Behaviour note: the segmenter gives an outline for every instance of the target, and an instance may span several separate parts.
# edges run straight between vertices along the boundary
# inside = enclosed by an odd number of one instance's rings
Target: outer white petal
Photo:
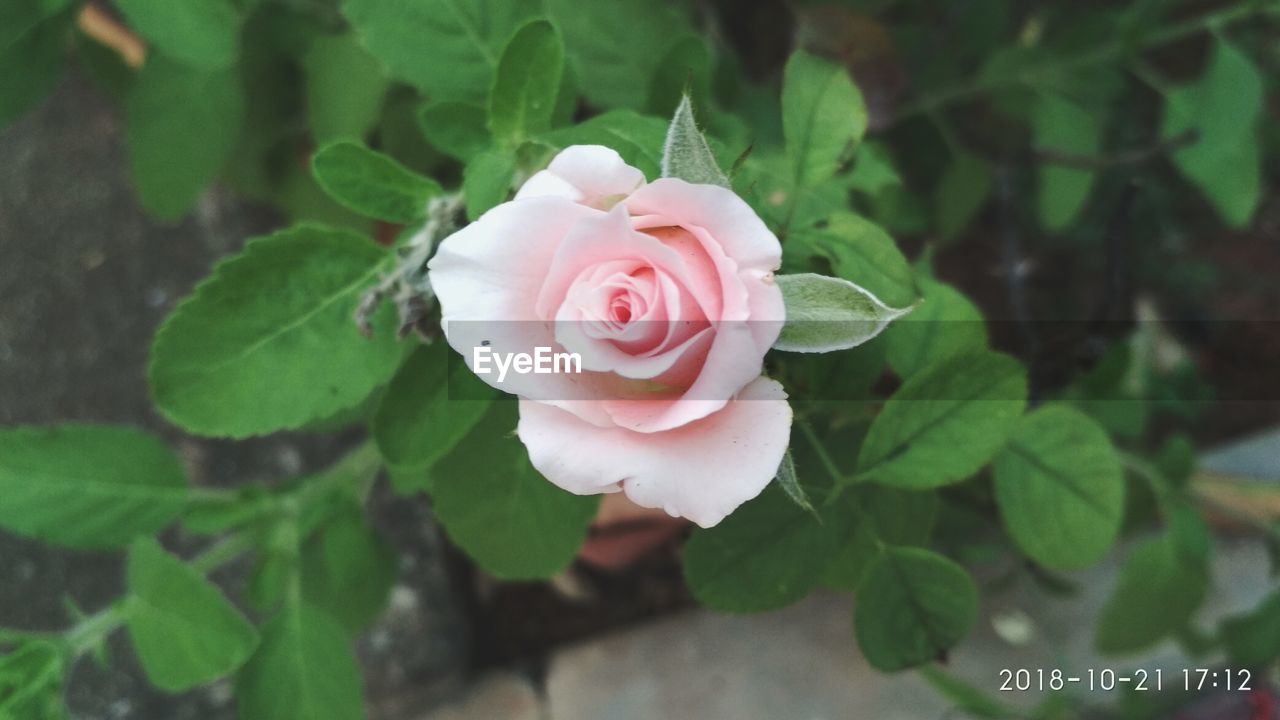
[[[528,449],[532,463],[547,478],[564,489],[581,495],[615,491],[619,484],[630,499],[641,506],[663,509],[672,516],[685,517],[703,527],[713,527],[741,504],[757,496],[773,478],[788,445],[792,413],[781,384],[762,376],[747,386],[733,402],[699,421],[663,433],[640,433],[617,427],[596,427],[567,412],[545,404],[521,400],[518,434]]]
[[[673,224],[704,229],[742,269],[773,271],[781,267],[782,250],[779,241],[747,203],[730,190],[718,186],[692,184],[676,178],[662,178],[640,188],[624,200],[633,215],[660,215]]]
[[[584,198],[584,194],[570,183],[561,177],[548,170],[543,170],[536,173],[524,183],[517,193],[515,200],[537,197],[559,197],[570,200],[576,203],[581,203]]]
[[[553,256],[570,229],[583,218],[602,216],[599,211],[556,197],[540,197],[503,203],[443,241],[428,266],[430,282],[441,306],[443,330],[451,346],[473,367],[474,349],[485,345],[495,354],[532,353],[536,347],[557,348],[552,324],[534,314],[535,302],[548,274]],[[486,382],[507,393],[558,401],[598,423],[610,423],[595,402],[570,403],[575,400],[593,401],[616,394],[607,394],[608,377],[585,375],[509,373],[501,383],[495,373],[477,373]]]
[[[627,164],[616,151],[600,145],[579,145],[566,148],[553,159],[547,168],[531,177],[517,193],[516,199],[531,197],[555,196],[600,209],[607,209],[645,183],[643,172]]]

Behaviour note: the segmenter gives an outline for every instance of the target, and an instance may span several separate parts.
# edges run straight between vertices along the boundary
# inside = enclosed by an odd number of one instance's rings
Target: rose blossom
[[[583,374],[510,374],[500,383],[493,374],[480,376],[495,387],[520,396],[518,433],[537,469],[556,485],[576,494],[623,492],[640,506],[659,508],[708,528],[760,492],[774,476],[788,444],[792,416],[782,385],[761,375],[764,356],[778,336],[784,317],[783,298],[772,274],[781,266],[781,244],[747,204],[728,189],[665,177],[650,183],[613,150],[600,146],[572,146],[524,184],[514,200],[500,205],[442,242],[429,267],[449,344],[471,363],[473,348],[484,345],[496,353],[528,352],[543,346],[580,354]]]

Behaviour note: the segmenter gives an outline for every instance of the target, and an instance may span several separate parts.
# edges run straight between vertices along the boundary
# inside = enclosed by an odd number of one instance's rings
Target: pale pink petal
[[[633,217],[632,222],[636,229],[657,239],[673,250],[682,261],[687,277],[686,284],[692,299],[702,308],[703,315],[709,318],[717,318],[723,316],[724,306],[721,276],[722,269],[717,260],[725,257],[723,251],[717,245],[708,250],[703,240],[684,228],[676,225],[659,214],[641,217]]]
[[[750,326],[757,348],[762,355],[768,351],[776,341],[785,322],[785,307],[781,291],[777,285],[773,272],[755,269],[742,271],[741,276],[748,293]]]
[[[608,273],[620,269],[619,261],[635,260],[673,279],[676,287],[664,290],[664,294],[671,292],[688,293],[687,286],[691,280],[684,262],[678,252],[651,235],[633,230],[624,207],[618,206],[610,213],[587,218],[575,224],[560,244],[533,307],[535,316],[545,317],[554,312],[557,341],[566,348],[581,355],[584,368],[596,371],[611,371],[625,378],[648,379],[669,371],[695,344],[698,333],[707,326],[705,318],[691,316],[688,331],[671,337],[679,342],[668,349],[670,353],[636,355],[625,352],[609,341],[592,338],[587,333],[588,328],[577,291],[592,292],[596,287],[583,287],[582,283],[600,280],[598,270],[604,267]],[[653,320],[665,332],[668,318],[654,315]],[[632,397],[634,393],[611,396],[611,398]],[[667,305],[659,306],[665,312]]]
[[[624,201],[633,215],[661,215],[674,225],[703,228],[741,268],[774,271],[781,267],[781,247],[778,240],[746,202],[730,190],[719,186],[691,184],[676,178],[661,178],[638,189]]]
[[[688,518],[702,527],[714,526],[741,504],[757,496],[773,478],[788,445],[792,415],[782,385],[763,376],[745,387],[737,398],[712,415],[682,427],[662,433],[637,433],[621,428],[594,427],[571,414],[545,404],[521,400],[518,434],[528,449],[533,465],[554,484],[577,494],[609,493],[620,485],[628,497],[641,506],[664,509],[669,515]]]
[[[711,297],[700,306],[715,308],[715,315],[706,315],[715,329],[710,345],[684,342],[690,335],[681,336],[680,362],[661,368],[664,378],[650,375],[658,366],[638,360],[626,364],[612,354],[606,361],[602,354],[576,345],[582,338],[573,329],[556,331],[564,345],[583,355],[585,368],[591,354],[590,368],[601,370],[608,368],[628,378],[653,378],[657,391],[644,393],[639,400],[634,393],[602,397],[601,406],[618,425],[643,433],[662,432],[693,422],[721,409],[727,401],[762,372],[764,356],[773,340],[761,345],[762,338],[751,320],[751,284],[757,292],[774,294],[781,308],[781,292],[774,284],[760,280],[772,271],[741,268],[703,227],[679,227],[667,215],[655,214],[629,219],[621,205],[604,216],[577,223],[558,251],[536,307],[540,315],[565,299],[574,282],[594,266],[622,258],[641,259],[673,276],[690,296]],[[704,348],[706,371],[689,372],[692,357],[702,358]],[[683,387],[683,393],[665,391]],[[679,378],[683,383],[665,382]]]
[[[755,352],[750,352],[745,344],[731,344],[721,349],[722,355],[736,357],[756,355],[763,357],[775,342],[785,319],[785,310],[781,293],[775,282],[772,270],[742,266],[726,253],[718,239],[701,226],[671,227],[672,219],[661,215],[650,215],[635,219],[636,226],[660,238],[679,253],[691,267],[702,266],[702,271],[695,274],[697,286],[718,287],[718,312],[708,312],[708,316],[722,321],[722,327],[748,328],[754,340]],[[704,379],[700,388],[691,388],[691,396],[719,398],[733,393],[761,372],[758,367],[741,363],[736,375],[721,374]],[[737,321],[749,321],[738,326]]]
[[[757,349],[751,325],[744,321],[712,323],[712,338],[710,347],[702,364],[703,370],[680,396],[661,397],[651,400],[639,400],[630,398],[602,400],[602,407],[617,425],[642,433],[659,433],[690,424],[719,411],[763,370],[763,356]]]
[[[619,206],[607,214],[595,212],[581,222],[576,222],[559,243],[550,262],[546,267],[543,284],[538,294],[534,308],[540,317],[552,318],[565,300],[572,285],[587,272],[604,263],[616,263],[620,260],[635,260],[651,267],[663,269],[687,288],[694,284],[685,263],[677,252],[652,236],[635,230],[624,208]]]
[[[741,273],[737,272],[736,264],[712,250],[711,254],[720,267],[721,288],[724,305],[721,319],[712,321],[714,336],[703,363],[704,367],[681,396],[640,400],[628,399],[605,400],[601,405],[618,425],[643,433],[663,432],[695,421],[721,409],[725,403],[762,372],[764,355],[770,345],[761,346],[757,323],[750,320],[750,296]],[[780,297],[781,291],[774,285],[771,289]]]
[[[500,204],[470,224],[444,239],[428,264],[429,276],[445,316],[487,320],[532,318],[532,308],[556,253],[571,229],[582,219],[604,217],[600,212],[556,197],[546,196]]]
[[[580,355],[583,368],[596,372],[611,372],[628,379],[652,381],[649,385],[631,387],[627,395],[604,399],[613,400],[623,397],[648,396],[657,388],[669,385],[666,380],[679,364],[683,370],[684,360],[699,357],[697,351],[713,339],[714,330],[703,322],[702,329],[675,344],[663,347],[660,353],[631,354],[610,340],[594,337],[587,332],[586,323],[567,315],[556,319],[556,340],[563,347]],[[668,393],[682,391],[685,385],[667,387]],[[654,329],[663,330],[668,323],[649,323]],[[686,371],[679,376],[687,376]]]
[[[428,265],[430,281],[442,310],[442,325],[448,342],[474,370],[476,348],[487,347],[493,354],[532,353],[539,346],[559,351],[551,323],[538,318],[533,311],[537,296],[547,275],[553,255],[573,225],[585,218],[602,216],[599,211],[557,197],[540,197],[500,204],[473,223],[444,240]],[[476,373],[486,382],[503,391],[528,397],[561,401],[593,401],[602,397],[617,397],[614,379],[584,374],[509,374],[499,383],[496,373]],[[593,422],[610,423],[596,402],[565,404]]]
[[[536,173],[525,182],[515,196],[516,200],[537,197],[560,197],[580,204],[584,197],[583,193],[563,178],[546,169]]]
[[[549,195],[566,198],[595,208],[608,209],[642,185],[646,179],[641,171],[627,164],[616,151],[600,145],[578,145],[566,148],[555,157],[546,169],[536,174],[517,191],[516,199]]]

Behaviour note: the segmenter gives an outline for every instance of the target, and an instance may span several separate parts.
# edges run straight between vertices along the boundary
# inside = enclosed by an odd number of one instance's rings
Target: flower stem
[[[121,599],[104,609],[83,619],[63,635],[63,640],[69,659],[73,660],[100,645],[104,639],[125,623],[127,616],[125,599]]]
[[[202,573],[207,574],[220,567],[234,560],[256,545],[256,539],[251,532],[240,531],[222,539],[190,560],[189,564]]]
[[[845,478],[809,422],[805,419],[800,419],[797,423],[805,437],[813,448],[821,464],[830,477],[837,488],[844,484]]]
[[[59,636],[57,634],[43,631],[32,631],[7,628],[0,628],[0,645],[34,639],[55,639]]]

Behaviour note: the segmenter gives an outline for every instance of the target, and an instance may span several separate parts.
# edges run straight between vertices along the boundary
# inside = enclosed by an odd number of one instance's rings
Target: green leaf
[[[1221,623],[1220,634],[1233,663],[1244,667],[1261,669],[1274,662],[1280,655],[1280,592],[1273,592],[1264,599],[1255,610],[1249,613],[1228,617]]]
[[[993,458],[1013,432],[1026,404],[1027,382],[1025,369],[1015,359],[998,353],[984,352],[956,356],[932,365],[909,379],[892,395],[871,426],[858,457],[859,477],[895,487],[922,489],[954,483],[968,478]]]
[[[0,430],[0,526],[12,532],[52,543],[79,548],[106,548],[124,546],[136,536],[156,533],[176,519],[190,498],[182,465],[168,447],[150,435],[128,428],[81,425],[67,425],[49,428],[20,427]]]
[[[1086,157],[1096,155],[1101,145],[1102,129],[1096,108],[1087,109],[1064,97],[1054,94],[1043,94],[1037,99],[1032,120],[1035,143],[1038,149]],[[1097,172],[1090,170],[1066,167],[1045,159],[1038,168],[1037,207],[1041,222],[1047,230],[1058,232],[1068,227],[1084,207],[1093,185]]]
[[[280,57],[285,48],[276,48],[277,43],[286,42],[300,53],[305,49],[305,43],[291,39],[296,34],[281,27],[295,27],[277,13],[257,13],[245,30],[246,53],[238,70],[245,97],[245,111],[242,129],[223,171],[223,180],[234,190],[255,200],[276,203],[290,218],[295,215],[298,201],[285,196],[300,194],[298,189],[288,187],[299,178],[305,178],[310,195],[317,196],[330,207],[334,204],[315,187],[303,163],[298,162],[299,151],[306,141],[301,135],[304,120],[300,114],[300,77],[294,59]]]
[[[1083,413],[1065,405],[1047,405],[1024,417],[994,464],[995,496],[1004,524],[1017,545],[1032,559],[1052,569],[1083,569],[1102,559],[1115,541],[1123,519],[1125,494],[1124,472],[1119,458],[1104,429]]]
[[[944,697],[958,710],[971,717],[992,720],[1018,720],[1026,716],[1021,709],[1006,705],[983,689],[945,672],[937,666],[929,666],[920,668],[920,674],[934,690]],[[1034,712],[1031,717],[1046,717]]]
[[[856,347],[876,337],[892,321],[910,312],[912,308],[895,309],[889,307],[868,291],[847,280],[808,273],[789,275],[777,275],[775,279],[782,292],[786,311],[786,323],[774,344],[775,349],[797,352],[828,352]]]
[[[783,128],[787,151],[796,184],[802,187],[813,186],[833,177],[844,154],[861,139],[867,125],[868,115],[862,96],[844,68],[800,50],[792,55],[785,67],[782,96]]]
[[[553,147],[564,148],[572,145],[597,144],[609,147],[618,152],[624,161],[638,168],[649,178],[656,178],[661,176],[662,149],[668,124],[661,119],[625,110],[615,110],[592,118],[575,126],[559,129],[543,135],[540,139]]]
[[[798,478],[793,457],[789,448],[784,456],[775,476],[774,481],[783,491],[788,498],[799,507],[816,515],[816,511],[813,506]]]
[[[1155,462],[1163,476],[1176,488],[1185,489],[1188,484],[1197,465],[1196,450],[1194,444],[1186,435],[1178,434],[1169,437],[1158,451]]]
[[[271,610],[279,605],[291,581],[296,575],[297,563],[296,550],[285,550],[275,547],[279,542],[278,538],[283,532],[273,527],[268,546],[258,556],[257,561],[249,577],[245,592],[246,598],[254,609],[263,612]],[[289,531],[295,534],[289,536],[290,546],[296,548],[296,526]],[[278,523],[277,528],[284,525]]]
[[[312,223],[337,229],[342,229],[368,235],[376,230],[376,222],[357,214],[340,205],[319,186],[309,168],[297,162],[285,170],[278,189],[273,195],[290,224]]]
[[[349,637],[341,625],[324,612],[302,602],[288,607],[264,626],[258,650],[237,676],[235,693],[240,716],[248,720],[361,720],[366,717],[360,672]]]
[[[676,177],[695,184],[709,184],[730,188],[730,180],[720,168],[704,136],[697,126],[689,97],[685,95],[678,106],[668,129],[664,144],[661,171],[662,177]]]
[[[1228,224],[1241,227],[1249,222],[1261,198],[1261,151],[1258,135],[1264,112],[1262,75],[1249,59],[1224,40],[1218,37],[1206,72],[1196,84],[1175,90],[1166,97],[1162,134],[1167,139],[1175,138],[1190,130],[1198,132],[1197,142],[1173,154],[1174,164],[1190,181],[1198,186]]]
[[[439,184],[408,169],[387,155],[371,150],[358,143],[347,141],[338,141],[319,150],[313,158],[312,165],[316,180],[325,191],[344,207],[369,217],[404,224],[412,223],[425,217],[427,202],[442,191]]]
[[[248,660],[258,642],[257,632],[221,592],[198,571],[167,552],[152,538],[136,540],[130,548],[127,564],[127,629],[138,657],[151,683],[166,691],[177,692],[205,684],[234,671]]]
[[[169,220],[178,219],[193,206],[202,191],[218,175],[236,142],[244,116],[245,101],[238,73],[233,69],[209,72],[193,70],[175,62],[158,53],[152,53],[135,79],[126,103],[128,161],[143,207],[158,217]]]
[[[443,159],[422,134],[417,115],[422,103],[419,94],[407,87],[393,84],[384,104],[381,118],[375,132],[380,151],[396,159],[407,167],[428,176],[432,176],[441,172]]]
[[[66,9],[72,0],[10,0],[0,6],[0,51],[3,51],[20,42],[41,24]]]
[[[376,124],[382,112],[383,102],[390,84],[380,63],[368,53],[353,34],[319,36],[314,39],[301,61],[306,80],[306,111],[313,138],[319,145],[341,139],[362,140]]]
[[[986,204],[993,186],[992,172],[988,163],[979,156],[965,152],[956,155],[943,173],[938,185],[935,209],[937,229],[942,239],[952,239],[966,229]]]
[[[1140,543],[1130,554],[1120,572],[1116,587],[1101,612],[1095,636],[1095,647],[1101,654],[1116,655],[1135,652],[1147,648],[1183,627],[1206,597],[1208,586],[1208,568],[1204,562],[1189,562],[1174,535],[1167,535]]]
[[[373,420],[372,431],[380,453],[388,464],[397,468],[420,470],[415,476],[420,482],[425,480],[427,470],[452,450],[486,414],[496,393],[472,373],[463,370],[450,374],[448,366],[450,349],[444,341],[417,348],[393,378]],[[396,485],[399,491],[417,491],[426,487]]]
[[[569,60],[582,84],[583,93],[593,105],[604,108],[642,109],[647,101],[650,84],[669,47],[678,39],[688,36],[688,24],[680,12],[667,3],[654,3],[647,0],[615,0],[585,3],[574,0],[547,0],[547,12],[563,35]]]
[[[395,339],[393,309],[385,307],[376,317],[374,337],[362,338],[351,318],[361,295],[376,279],[387,253],[358,234],[306,225],[250,241],[242,253],[222,262],[192,296],[179,305],[158,332],[151,353],[149,379],[156,405],[167,418],[191,432],[213,436],[246,437],[300,426],[356,404],[393,375],[403,354]]]
[[[705,102],[712,97],[713,68],[711,53],[705,40],[699,35],[694,34],[685,37],[671,46],[653,73],[647,105],[649,111],[659,115],[673,113],[687,93],[698,100]]]
[[[1213,536],[1198,507],[1187,496],[1169,495],[1163,499],[1168,528],[1175,551],[1183,561],[1206,566],[1212,554]]]
[[[512,188],[517,167],[516,157],[509,151],[500,149],[491,149],[476,156],[469,161],[464,170],[463,191],[468,219],[474,221],[490,209],[507,200]]]
[[[1113,343],[1091,369],[1080,378],[1073,389],[1079,407],[1101,423],[1113,435],[1136,438],[1144,435],[1154,413],[1151,402],[1147,401],[1149,360],[1155,329],[1141,328],[1129,337]]]
[[[465,163],[488,148],[493,142],[486,126],[487,112],[484,107],[462,102],[437,102],[423,106],[418,114],[419,126],[427,140],[439,151]]]
[[[940,659],[970,632],[976,621],[978,594],[975,584],[963,568],[939,554],[923,549],[903,547],[886,547],[869,569],[856,598],[854,619],[855,635],[859,646],[870,665],[884,672],[896,672]]]
[[[433,476],[435,511],[447,534],[487,571],[506,580],[546,578],[565,568],[573,559],[586,536],[587,528],[597,509],[598,498],[572,495],[547,481],[531,466],[522,443],[511,434],[516,424],[515,402],[497,402],[471,433],[437,464]]]
[[[536,0],[343,0],[342,9],[370,52],[389,68],[392,75],[417,87],[433,100],[460,100],[483,103],[486,99],[504,47],[518,27],[540,15],[540,2]]]
[[[854,592],[861,584],[870,565],[878,556],[880,542],[896,545],[926,546],[932,534],[940,506],[937,494],[929,491],[905,491],[877,485],[865,485],[849,489],[836,510],[849,526],[850,532],[844,534],[840,545],[827,562],[822,582],[829,586]]]
[[[924,300],[908,317],[890,327],[885,334],[887,345],[887,357],[891,368],[903,379],[908,379],[929,365],[959,354],[979,351],[987,347],[987,332],[981,311],[967,298],[952,286],[922,276],[916,283]]]
[[[240,16],[230,0],[184,0],[178,3],[171,0],[116,0],[115,4],[124,16],[129,25],[162,52],[173,59],[194,69],[211,71],[228,69],[234,65],[239,53]]]
[[[384,610],[397,575],[396,556],[391,546],[370,528],[363,511],[358,505],[351,503],[343,506],[304,544],[301,556],[303,597],[306,601],[335,618],[350,632],[354,633],[368,626]]]
[[[204,535],[218,535],[249,524],[276,508],[276,499],[262,486],[251,485],[243,487],[229,500],[219,496],[202,500],[198,499],[189,506],[182,518],[182,526],[189,532]]]
[[[808,511],[789,500],[780,489],[770,486],[759,497],[746,503],[713,528],[696,529],[685,547],[684,571],[687,584],[697,599],[711,609],[729,612],[757,612],[784,607],[801,599],[817,584],[834,545],[833,534]]]
[[[908,307],[917,301],[916,285],[910,266],[895,242],[883,229],[874,223],[850,212],[841,211],[830,215],[825,227],[799,231],[795,237],[797,243],[830,261],[833,270],[837,276],[861,286],[891,307]]]
[[[128,95],[133,83],[136,72],[114,48],[109,47],[86,33],[78,24],[73,33],[74,52],[77,65],[90,78],[94,85],[113,101],[122,104]]]
[[[845,180],[849,188],[875,198],[902,187],[903,181],[896,168],[889,150],[884,144],[869,141],[859,147],[853,168]]]
[[[580,90],[578,77],[572,67],[566,60],[562,73],[559,92],[552,114],[551,123],[553,127],[559,127],[567,125],[571,122],[579,107],[579,94]]]
[[[65,665],[62,649],[55,643],[42,640],[25,641],[7,654],[0,656],[0,720],[66,720],[69,716],[63,697]]]
[[[0,10],[0,128],[31,109],[53,89],[62,73],[67,47],[67,41],[74,18],[74,12],[52,13],[35,0],[16,0],[12,6],[4,2],[5,8]]]
[[[798,378],[806,390],[819,392],[821,399],[835,401],[880,401],[873,388],[884,375],[886,367],[883,335],[863,345],[854,353],[807,354],[801,358],[794,358],[801,364],[795,369],[800,373]],[[847,427],[859,443],[867,425],[862,422]],[[852,417],[862,416],[859,411],[848,414]],[[865,415],[865,422],[869,423],[870,415]]]
[[[513,146],[530,137],[550,130],[564,67],[564,48],[556,29],[546,20],[538,20],[523,26],[508,43],[502,55],[490,97],[488,127],[497,141]]]
[[[839,182],[827,182],[811,188],[797,188],[791,178],[792,172],[787,156],[776,149],[761,146],[750,155],[735,177],[736,186],[749,198],[754,197],[753,206],[768,225],[785,231],[784,237],[822,225],[834,213],[849,210],[850,190]],[[784,267],[798,258],[790,249],[784,258]]]
[[[432,487],[430,471],[421,467],[387,465],[386,469],[389,483],[396,494],[407,496],[422,492],[430,492]]]

